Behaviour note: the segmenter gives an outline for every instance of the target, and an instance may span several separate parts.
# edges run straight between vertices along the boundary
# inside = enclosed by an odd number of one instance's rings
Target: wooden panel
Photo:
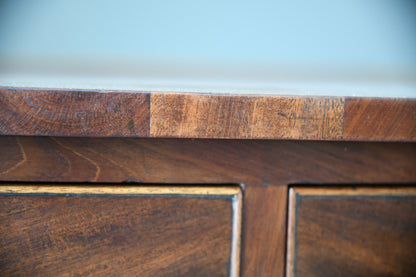
[[[242,276],[284,276],[285,258],[286,232],[287,186],[251,186],[245,188],[244,197],[244,231],[243,258]]]
[[[0,276],[7,276],[192,276],[238,276],[241,205],[241,196],[239,187],[219,188],[188,188],[92,187],[0,186]]]
[[[344,98],[312,97],[274,97],[201,95],[183,94],[158,94],[154,93],[151,97],[151,136],[156,137],[214,138],[275,138],[298,139],[338,139],[342,138]]]
[[[297,183],[383,183],[388,182],[403,183],[416,182],[416,143],[370,143],[266,141],[169,139],[69,138],[37,137],[0,137],[0,180],[7,181],[112,182],[183,183],[243,183],[247,185],[283,185]]]
[[[416,182],[416,143],[311,142],[252,140],[204,140],[180,139],[78,138],[35,137],[5,137],[0,137],[0,180],[7,181],[112,182],[177,183],[197,184],[210,183],[242,183],[246,185],[245,193],[246,207],[245,220],[252,223],[245,226],[244,240],[246,248],[242,255],[244,260],[242,275],[247,276],[263,272],[279,275],[283,267],[279,265],[283,249],[279,245],[285,237],[278,234],[283,233],[286,219],[282,217],[283,193],[287,184],[300,183],[326,183],[341,184],[354,182],[367,184],[392,182],[403,183]],[[258,259],[250,253],[264,252],[263,259]],[[272,265],[273,257],[277,258]],[[274,228],[264,228],[269,225]],[[273,222],[269,217],[274,217]]]
[[[391,188],[387,189],[377,188],[368,189],[336,188],[296,188],[290,190],[290,208],[289,215],[287,276],[414,276],[416,260],[416,188]]]
[[[344,139],[349,140],[376,140],[381,141],[385,140],[392,141],[416,141],[416,99],[381,99],[359,98],[347,98],[345,102]]]
[[[61,136],[149,136],[149,95],[141,93],[101,93],[97,91],[80,91],[46,90],[0,88],[0,134],[22,135]]]

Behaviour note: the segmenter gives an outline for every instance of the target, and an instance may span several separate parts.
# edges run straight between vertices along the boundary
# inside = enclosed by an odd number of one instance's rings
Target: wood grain
[[[109,92],[101,93],[97,91],[72,91],[0,88],[0,135],[28,135],[51,136],[90,136],[94,137],[107,136],[114,136],[141,137],[149,135],[149,94],[143,93],[113,93]]]
[[[245,190],[245,196],[244,200],[245,209],[243,230],[244,230],[243,261],[242,276],[284,276],[285,260],[286,234],[287,186],[248,186]]]
[[[351,183],[371,185],[390,182],[395,184],[416,183],[416,144],[412,143],[329,142],[296,141],[240,140],[148,139],[116,138],[68,138],[46,137],[24,137],[2,136],[0,140],[0,181],[49,182],[90,182],[95,184],[110,183],[151,183],[168,184],[177,183],[186,186],[197,184],[218,184],[241,183],[246,185],[245,191],[244,238],[242,258],[242,276],[254,276],[258,273],[277,273],[273,276],[282,276],[282,242],[284,238],[284,227],[286,223],[284,197],[287,184],[305,183],[334,185]],[[258,254],[260,258],[256,258],[252,253]]]
[[[343,114],[344,98],[312,97],[276,97],[203,95],[154,93],[151,96],[151,126],[150,135],[154,137],[214,138],[277,138],[294,139],[342,139]]]
[[[314,96],[230,95],[187,93],[161,93],[133,91],[127,92],[120,92],[93,90],[67,90],[0,87],[0,135],[108,137],[159,137],[187,138],[262,139],[331,140],[386,141],[416,141],[416,99],[411,99],[322,97]]]
[[[416,187],[397,189],[359,189],[355,190],[351,188],[321,188],[309,189],[297,188],[291,189],[290,196],[289,227],[288,236],[288,255],[287,276],[414,276],[414,266],[416,262]]]
[[[211,188],[210,195],[203,194],[195,198],[195,191],[188,187],[192,195],[178,195],[182,190],[173,195],[133,194],[119,194],[115,188],[104,191],[100,188],[87,187],[68,187],[65,193],[52,193],[50,187],[37,187],[36,191],[29,187],[3,187],[0,196],[0,275],[7,276],[157,276],[238,276],[236,269],[230,262],[239,262],[232,259],[232,241],[235,237],[233,223],[241,211],[234,210],[234,203],[239,200],[239,189],[235,195],[215,194],[216,188]],[[129,188],[143,194],[143,188]],[[228,192],[232,191],[236,192],[236,188],[230,188]]]
[[[344,135],[344,139],[349,140],[363,140],[386,141],[416,141],[416,99],[388,99],[352,98],[347,98],[345,102]]]
[[[2,136],[0,140],[0,180],[6,181],[49,182],[97,182],[116,183],[123,182],[204,184],[243,183],[247,185],[284,185],[298,183],[322,183],[331,184],[354,183],[407,183],[416,181],[416,144],[412,143],[324,142],[269,141],[167,139],[89,138],[16,137]]]

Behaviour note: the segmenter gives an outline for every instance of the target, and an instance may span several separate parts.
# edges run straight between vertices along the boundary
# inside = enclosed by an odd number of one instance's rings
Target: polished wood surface
[[[2,87],[0,91],[0,182],[27,182],[25,187],[9,185],[0,197],[1,213],[6,223],[0,234],[4,234],[15,220],[21,224],[1,239],[5,251],[0,266],[10,276],[16,268],[39,273],[56,271],[62,267],[65,271],[78,270],[80,274],[109,275],[112,270],[125,275],[209,276],[238,275],[241,260],[241,276],[281,276],[285,275],[287,194],[289,184],[325,184],[330,187],[348,184],[372,185],[392,183],[391,187],[416,183],[416,145],[409,141],[416,141],[415,99],[396,99],[304,96],[242,95],[155,92],[13,88]],[[340,205],[329,217],[336,231],[339,214],[356,222],[367,224],[361,217],[372,218],[368,212],[384,203],[402,208],[405,214],[398,219],[412,219],[406,201],[372,200],[362,205],[364,210],[353,210],[361,204]],[[400,255],[394,252],[392,261],[380,264],[384,254],[396,245],[400,248],[406,241],[394,239],[384,250],[376,249],[383,255],[363,254],[353,249],[350,253],[380,268],[378,273],[405,272],[407,264],[399,268]],[[139,192],[130,186],[138,183],[177,184],[181,186],[148,188]],[[244,189],[244,197],[228,189],[219,191],[224,184],[240,184]],[[321,197],[329,192],[342,191],[342,195],[324,197],[345,197],[350,190],[317,190]],[[302,262],[295,265],[289,254],[288,273],[294,268],[304,270]],[[139,217],[132,217],[138,209],[144,212],[148,225],[143,225]],[[318,272],[321,277],[340,270],[337,266]],[[195,188],[194,184],[217,184],[215,193],[207,187]],[[88,183],[90,187],[78,186],[65,187],[63,182]],[[394,228],[395,222],[385,221],[380,229]],[[337,248],[335,235],[327,241],[332,248]],[[291,219],[289,227],[289,243],[295,226]],[[379,189],[371,190],[372,197],[382,197]],[[303,257],[315,259],[313,248]],[[397,208],[385,212],[389,221]],[[22,256],[28,262],[22,267],[17,265]],[[310,208],[310,212],[319,211],[318,205]],[[321,225],[323,234],[327,231],[325,222]],[[46,182],[52,186],[40,186],[39,182]],[[372,226],[367,226],[370,234],[375,232]],[[361,250],[360,242],[351,246]],[[349,249],[350,245],[341,245],[341,250]],[[307,226],[295,225],[307,232]],[[93,243],[88,249],[81,243]],[[208,237],[203,230],[213,230]],[[368,267],[361,272],[370,272],[372,268]],[[148,232],[155,225],[156,232]],[[291,243],[287,249],[293,254]]]
[[[244,208],[244,223],[243,228],[244,240],[242,272],[242,276],[284,276],[285,262],[286,230],[287,190],[286,186],[266,186],[247,186],[245,189]]]
[[[0,140],[0,180],[4,182],[11,181],[23,181],[36,188],[35,182],[75,182],[87,182],[101,186],[105,183],[118,186],[122,183],[128,185],[139,183],[180,184],[190,187],[194,184],[244,184],[244,210],[242,251],[241,256],[243,262],[241,267],[243,276],[283,276],[284,272],[287,185],[299,183],[325,184],[329,186],[343,184],[363,184],[374,185],[388,182],[398,184],[416,183],[416,145],[412,143],[328,142],[245,140],[144,139],[120,138],[75,138],[2,136]]]
[[[124,187],[119,190],[115,187],[98,187],[4,186],[0,186],[0,276],[7,276],[178,276],[238,276],[239,262],[239,249],[232,249],[239,246],[241,206],[241,194],[239,188],[180,188],[176,192],[174,187],[150,188]]]
[[[381,99],[357,98],[346,98],[345,103],[344,134],[344,139],[349,140],[354,140],[405,141],[407,140],[416,141],[416,100],[402,99],[391,99],[389,102]]]
[[[356,183],[403,183],[416,182],[416,143],[380,143],[312,142],[249,140],[203,140],[181,139],[81,138],[35,137],[10,137],[2,136],[0,140],[0,181],[57,182],[103,182],[183,183],[242,183],[248,185],[284,185],[298,183],[325,183],[329,184]]]
[[[345,188],[294,188],[290,189],[289,206],[287,276],[414,276],[416,260],[416,188],[412,187],[398,188],[367,188],[363,189]]]
[[[43,89],[0,87],[0,135],[52,136],[105,137],[146,137],[252,139],[338,140],[381,141],[416,141],[416,99],[367,98],[324,96],[232,95],[217,94],[123,91],[82,90],[76,89],[68,90],[47,88]]]
[[[135,136],[144,137],[149,135],[149,121],[150,95],[145,93],[128,93],[124,94],[108,92],[104,93],[97,91],[81,91],[53,90],[0,88],[0,135],[29,135],[52,136],[85,136],[114,137]]]
[[[275,138],[298,139],[342,139],[342,123],[344,103],[343,98],[315,97],[231,96],[208,95],[160,94],[153,93],[151,97],[151,136],[156,137],[212,138]]]

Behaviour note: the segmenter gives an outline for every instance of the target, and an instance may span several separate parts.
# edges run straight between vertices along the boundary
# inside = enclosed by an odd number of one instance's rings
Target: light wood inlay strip
[[[355,196],[359,195],[372,196],[389,195],[393,196],[410,195],[416,195],[416,187],[403,187],[392,186],[388,187],[360,187],[356,188],[346,187],[314,187],[296,187],[290,191],[300,196]]]
[[[87,186],[83,187],[77,186],[39,186],[35,185],[31,186],[9,185],[0,186],[0,193],[23,194],[94,194],[101,195],[99,194],[136,195],[188,195],[211,196],[219,195],[224,196],[230,196],[237,195],[241,192],[239,187],[171,187],[167,186],[161,187],[140,187],[136,186],[132,187],[108,186]]]
[[[294,254],[295,248],[295,243],[296,213],[296,192],[294,188],[289,189],[288,206],[288,212],[287,239],[287,243],[286,250],[287,248],[286,269],[286,277],[292,277],[294,270],[295,252]]]
[[[231,267],[230,272],[230,276],[235,277],[240,276],[240,272],[241,262],[240,263],[241,255],[241,247],[242,225],[243,201],[243,195],[240,189],[239,192],[234,196],[233,203],[233,215],[232,232],[231,262],[230,260]]]

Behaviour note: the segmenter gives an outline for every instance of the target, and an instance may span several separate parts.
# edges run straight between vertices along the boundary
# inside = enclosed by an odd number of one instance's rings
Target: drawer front
[[[93,187],[1,186],[0,194],[0,276],[84,276],[89,275],[102,276],[238,276],[241,203],[240,189],[236,187],[220,188],[162,187]]]
[[[416,261],[416,188],[367,188],[354,189],[350,188],[291,188],[289,199],[289,206],[287,276],[414,276]]]

